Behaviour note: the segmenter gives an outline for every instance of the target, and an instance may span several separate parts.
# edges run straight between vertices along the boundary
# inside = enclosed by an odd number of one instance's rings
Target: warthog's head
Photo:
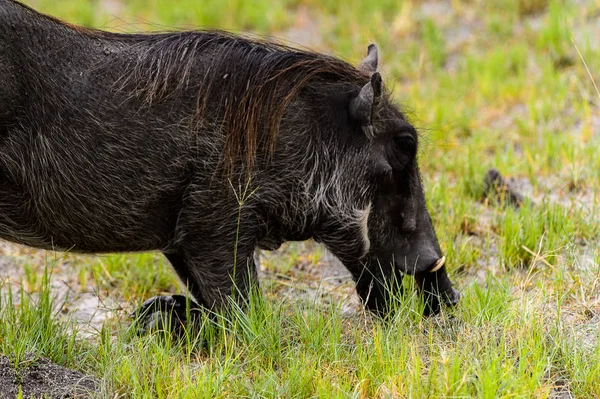
[[[437,239],[427,207],[417,163],[418,136],[415,129],[389,100],[385,92],[381,76],[378,71],[378,55],[376,45],[370,45],[367,57],[357,67],[371,79],[361,88],[350,94],[347,104],[353,139],[337,173],[340,181],[348,182],[352,189],[346,192],[347,198],[360,198],[358,206],[355,201],[355,222],[344,228],[345,239],[351,243],[340,250],[332,249],[352,273],[357,283],[357,290],[368,308],[384,313],[388,305],[389,294],[399,282],[404,274],[414,275],[428,298],[428,312],[437,312],[440,298],[451,304],[456,303],[458,296],[452,288],[444,267],[445,259]],[[331,248],[338,246],[343,237],[324,234],[321,240]]]

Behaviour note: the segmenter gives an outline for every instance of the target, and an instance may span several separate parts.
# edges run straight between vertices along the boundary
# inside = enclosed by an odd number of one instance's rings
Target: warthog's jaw
[[[437,271],[443,267],[445,263],[446,259],[445,256],[443,256],[435,262],[427,271],[430,273],[433,273]]]

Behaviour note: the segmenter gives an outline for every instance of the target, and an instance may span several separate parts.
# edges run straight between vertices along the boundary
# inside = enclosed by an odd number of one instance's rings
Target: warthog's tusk
[[[442,266],[444,266],[446,259],[444,255],[443,257],[436,261],[433,265],[428,271],[431,273],[438,271]]]

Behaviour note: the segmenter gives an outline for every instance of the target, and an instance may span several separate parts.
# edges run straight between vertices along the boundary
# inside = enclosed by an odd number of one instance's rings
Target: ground
[[[96,384],[93,379],[80,373],[57,365],[47,359],[37,358],[33,355],[29,355],[19,363],[19,367],[17,372],[11,359],[4,356],[0,356],[0,398],[13,398],[21,394],[24,398],[37,397],[60,398],[86,397],[96,390]]]
[[[73,22],[121,31],[207,26],[272,35],[358,63],[371,40],[377,42],[382,53],[384,82],[421,132],[420,165],[430,209],[453,281],[462,293],[461,305],[434,318],[421,318],[422,306],[409,280],[395,319],[385,324],[363,311],[346,270],[322,248],[313,242],[288,244],[278,252],[261,254],[261,278],[264,301],[254,297],[249,314],[239,314],[200,337],[192,335],[183,343],[158,335],[137,337],[128,313],[149,296],[184,291],[161,254],[83,256],[34,250],[7,243],[0,243],[0,355],[0,395],[7,395],[2,377],[17,381],[12,367],[26,371],[30,358],[72,377],[87,375],[94,385],[86,385],[95,397],[390,397],[577,398],[600,397],[600,280],[597,195],[600,185],[600,94],[595,86],[600,79],[600,1],[592,0],[571,1],[515,0],[397,1],[363,2],[358,0],[208,1],[132,1],[32,0],[30,5]],[[524,201],[517,208],[495,197],[484,197],[484,178],[489,168],[498,169]],[[23,394],[36,394],[42,385],[23,378]]]

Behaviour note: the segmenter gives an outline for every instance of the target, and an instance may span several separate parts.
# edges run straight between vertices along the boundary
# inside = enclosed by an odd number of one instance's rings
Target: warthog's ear
[[[374,44],[369,44],[368,49],[367,56],[361,61],[357,67],[357,69],[365,73],[370,75],[377,72],[379,66],[378,47]]]
[[[372,74],[370,82],[369,82],[363,86],[357,97],[353,98],[350,102],[349,107],[349,111],[352,118],[360,122],[365,127],[371,127],[374,112],[378,105],[381,98],[383,86],[381,75],[377,72]]]

